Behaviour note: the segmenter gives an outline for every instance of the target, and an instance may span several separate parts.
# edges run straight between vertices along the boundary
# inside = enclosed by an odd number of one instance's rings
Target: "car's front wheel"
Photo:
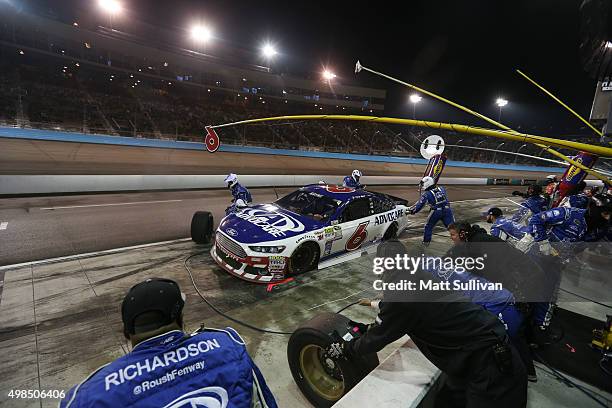
[[[320,252],[319,246],[313,242],[306,242],[298,247],[293,253],[290,258],[289,267],[289,272],[292,274],[297,274],[309,271],[316,268],[319,260]]]

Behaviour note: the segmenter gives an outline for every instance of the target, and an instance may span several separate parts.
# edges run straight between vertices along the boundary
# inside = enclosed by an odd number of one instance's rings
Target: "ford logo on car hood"
[[[227,228],[225,231],[228,235],[232,237],[236,237],[238,234],[238,233],[235,229],[231,228]]]

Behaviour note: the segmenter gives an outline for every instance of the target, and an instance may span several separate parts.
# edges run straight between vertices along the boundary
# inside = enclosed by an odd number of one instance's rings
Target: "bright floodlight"
[[[607,41],[605,45],[607,49],[608,48],[612,48],[612,43],[611,41]]]
[[[499,107],[503,107],[507,105],[508,103],[508,101],[502,98],[498,98],[496,101],[496,105]]]
[[[263,56],[266,58],[271,58],[273,57],[278,53],[273,45],[268,43],[269,44],[265,44],[262,49]]]
[[[412,103],[415,104],[419,103],[422,99],[423,98],[419,95],[415,93],[414,93],[409,96],[411,104]]]
[[[324,79],[327,80],[331,80],[337,76],[332,72],[326,69],[325,71],[324,69],[323,75],[322,73]]]
[[[210,29],[207,27],[200,25],[196,25],[192,27],[191,32],[191,37],[196,41],[201,42],[205,42],[209,41],[212,37],[212,33]]]
[[[122,7],[120,3],[116,0],[99,0],[99,6],[106,11],[112,14],[115,14],[121,11]]]

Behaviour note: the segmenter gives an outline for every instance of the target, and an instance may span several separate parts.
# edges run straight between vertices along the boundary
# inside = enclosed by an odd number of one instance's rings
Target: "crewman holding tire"
[[[379,351],[385,346],[406,334],[410,337],[425,356],[445,374],[444,385],[437,396],[436,407],[477,407],[516,408],[525,407],[527,398],[527,380],[525,368],[517,352],[509,342],[505,327],[496,317],[457,292],[440,293],[435,291],[410,291],[399,296],[409,296],[401,301],[393,294],[385,292],[376,321],[362,335],[348,341],[337,336],[325,351],[328,357],[338,359],[349,359]],[[393,258],[407,253],[406,249],[397,239],[380,245],[378,256]],[[390,270],[387,279],[396,284],[406,278],[413,280],[431,280],[432,276],[420,269],[408,274]],[[408,256],[419,257],[422,251],[418,251]]]

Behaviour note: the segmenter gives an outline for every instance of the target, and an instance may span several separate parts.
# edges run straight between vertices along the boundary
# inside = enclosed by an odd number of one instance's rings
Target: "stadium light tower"
[[[413,104],[413,119],[416,119],[416,105],[422,101],[422,97],[419,95],[415,93],[412,93],[409,98],[411,103]]]
[[[508,100],[507,100],[503,98],[497,98],[496,103],[499,109],[498,122],[502,121],[501,120],[502,108],[508,104]]]
[[[197,43],[205,43],[209,41],[212,37],[212,32],[210,28],[203,25],[197,24],[199,25],[194,25],[191,29],[191,38]]]
[[[270,43],[267,43],[263,45],[262,50],[263,57],[268,60],[274,58],[272,57],[276,56],[277,52],[276,48]]]
[[[112,24],[112,20],[113,16],[121,12],[122,10],[122,6],[120,2],[116,0],[99,0],[98,3],[101,9],[108,13],[109,17],[109,23],[111,30],[113,29]]]
[[[337,77],[336,76],[333,72],[327,69],[325,69],[322,74],[324,80],[329,81],[330,81]]]

